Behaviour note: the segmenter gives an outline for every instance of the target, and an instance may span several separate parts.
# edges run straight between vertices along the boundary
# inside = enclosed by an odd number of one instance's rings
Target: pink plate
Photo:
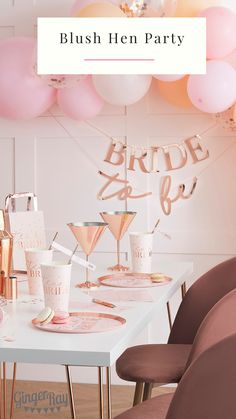
[[[166,284],[170,282],[173,279],[165,275],[156,282],[151,278],[151,274],[139,273],[125,273],[117,273],[108,275],[98,278],[98,280],[102,285],[114,287],[129,288],[143,288],[154,287]]]
[[[69,320],[66,324],[56,324],[50,323],[45,325],[35,324],[34,326],[42,330],[50,332],[82,334],[87,333],[96,333],[105,332],[109,331],[114,330],[118,327],[126,323],[126,320],[122,317],[105,313],[85,312],[71,312]]]

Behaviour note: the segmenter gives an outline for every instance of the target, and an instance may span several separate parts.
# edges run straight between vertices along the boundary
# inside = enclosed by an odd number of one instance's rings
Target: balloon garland
[[[153,75],[153,80],[157,78],[155,92],[176,106],[187,107],[194,106],[201,111],[217,115],[216,119],[220,122],[225,120],[224,114],[230,109],[232,121],[230,125],[235,124],[236,116],[235,106],[236,96],[236,69],[223,59],[236,49],[236,0],[113,0],[109,1],[89,0],[77,0],[71,10],[71,15],[75,17],[117,17],[124,18],[141,17],[183,17],[202,16],[206,18],[207,30],[207,73],[203,75]],[[135,103],[144,97],[150,88],[152,80],[152,76],[142,75],[115,75],[73,76],[59,75],[39,76],[34,72],[36,43],[35,39],[22,37],[0,40],[0,117],[23,120],[37,117],[49,109],[56,101],[67,116],[77,120],[84,120],[95,117],[102,109],[104,101],[117,106],[127,106]]]

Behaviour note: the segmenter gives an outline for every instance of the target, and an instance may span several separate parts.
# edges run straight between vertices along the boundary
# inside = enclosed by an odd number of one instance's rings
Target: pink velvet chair
[[[174,394],[168,394],[155,397],[138,405],[116,417],[116,419],[227,419],[236,419],[236,399],[235,395],[236,381],[236,364],[235,360],[236,348],[236,290],[233,290],[219,301],[206,316],[201,325],[194,340],[187,362],[185,370],[177,388]]]
[[[191,286],[184,298],[180,306],[173,325],[167,344],[150,344],[135,346],[127,349],[117,361],[116,367],[117,373],[122,380],[136,382],[136,386],[134,400],[134,406],[142,400],[150,399],[153,386],[162,384],[173,383],[178,383],[183,375],[193,342],[199,327],[205,317],[214,305],[225,295],[232,290],[236,288],[236,257],[235,257],[216,266],[201,277]]]

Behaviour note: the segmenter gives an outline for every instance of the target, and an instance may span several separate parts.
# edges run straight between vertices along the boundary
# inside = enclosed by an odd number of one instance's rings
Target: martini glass
[[[80,245],[86,256],[86,261],[88,261],[90,255],[93,251],[97,243],[104,231],[107,226],[107,223],[97,222],[76,222],[74,223],[69,223],[68,226],[71,230],[75,237],[77,241]],[[100,285],[89,281],[89,270],[90,269],[86,268],[86,281],[82,283],[76,285],[76,287],[89,289],[98,287]]]
[[[117,241],[117,264],[113,267],[107,268],[114,271],[127,271],[129,268],[120,264],[120,241],[124,235],[133,219],[135,218],[136,212],[124,211],[116,211],[114,212],[101,212],[100,214],[103,219],[108,225],[108,227],[113,235]]]

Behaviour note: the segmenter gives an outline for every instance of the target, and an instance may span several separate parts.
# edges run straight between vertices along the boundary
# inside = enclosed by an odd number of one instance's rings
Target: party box
[[[38,74],[153,74],[204,74],[206,69],[206,23],[205,18],[135,18],[129,19],[123,18],[86,18],[38,18]],[[194,55],[192,52],[194,47]]]

